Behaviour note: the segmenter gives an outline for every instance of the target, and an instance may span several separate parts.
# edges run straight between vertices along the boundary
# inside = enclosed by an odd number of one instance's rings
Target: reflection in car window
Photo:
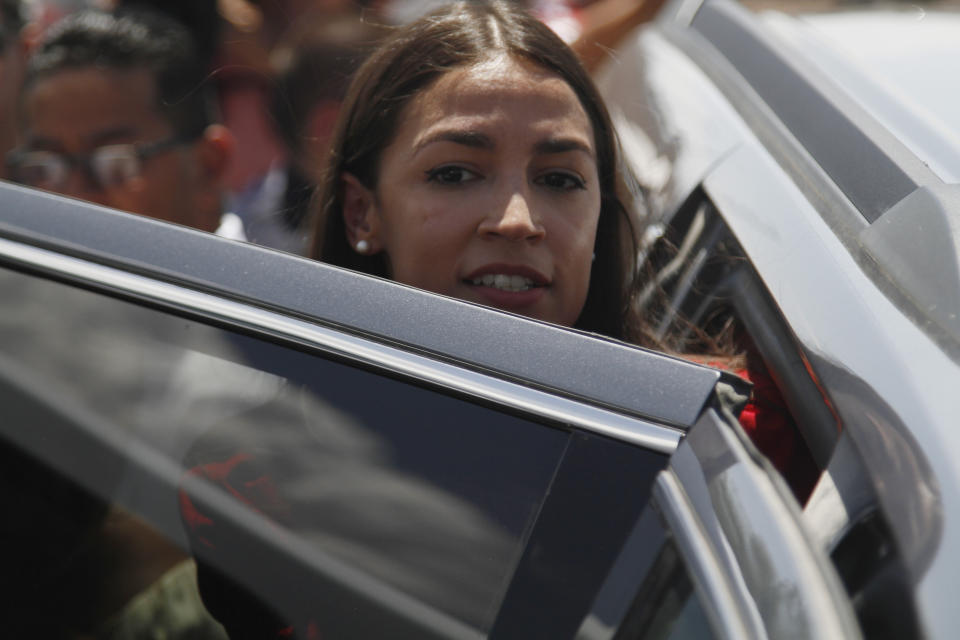
[[[637,520],[596,598],[589,614],[583,621],[576,635],[577,640],[641,639],[646,640],[706,639],[714,637],[704,610],[685,566],[657,511],[648,507]]]
[[[708,639],[713,637],[705,612],[694,590],[689,576],[672,542],[668,542],[662,549],[647,579],[647,583],[641,588],[635,620],[642,619],[644,623],[640,628],[642,632],[636,637],[648,640]],[[646,590],[650,586],[655,586],[656,591],[651,593]]]
[[[152,541],[170,558],[146,577],[140,575],[142,557],[132,552],[111,578],[127,578],[138,587],[113,599],[113,605],[123,604],[189,560],[190,542],[181,524],[175,484],[158,495],[157,484],[142,473],[143,465],[173,464],[180,474],[195,464],[220,461],[221,452],[252,454],[278,489],[278,502],[297,518],[275,519],[304,541],[332,557],[481,631],[490,626],[532,522],[566,444],[566,433],[355,368],[59,284],[9,272],[1,272],[0,290],[9,311],[0,318],[0,373],[5,391],[26,390],[16,401],[23,411],[1,428],[10,448],[29,446],[31,461],[50,476],[64,470],[53,467],[71,459],[51,439],[77,451],[93,440],[122,455],[77,460],[63,491],[79,494],[92,505],[74,524],[73,547],[80,548],[80,538],[103,536],[111,513],[132,526],[113,527],[117,543],[135,547],[139,541]],[[94,581],[74,587],[96,599],[112,585]],[[16,434],[28,425],[42,435],[26,444]],[[150,455],[126,456],[122,452],[146,446]],[[248,551],[237,563],[254,563],[258,554]],[[27,487],[26,502],[43,502],[45,495],[32,495]],[[65,427],[46,413],[76,421]],[[109,616],[77,623],[95,626]],[[224,532],[201,530],[199,537],[220,535]]]

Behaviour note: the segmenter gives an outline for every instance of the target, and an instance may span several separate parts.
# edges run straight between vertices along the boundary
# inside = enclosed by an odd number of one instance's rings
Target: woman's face
[[[447,73],[407,104],[393,141],[382,153],[376,191],[368,192],[349,176],[345,177],[345,216],[351,241],[367,240],[368,253],[385,252],[392,279],[414,286],[568,326],[576,322],[587,296],[595,237],[601,205],[594,137],[590,121],[571,87],[563,79],[537,66],[505,57],[490,62]]]

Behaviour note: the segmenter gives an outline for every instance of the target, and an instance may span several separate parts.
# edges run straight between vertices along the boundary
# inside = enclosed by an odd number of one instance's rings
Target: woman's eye
[[[585,188],[585,183],[580,177],[573,174],[562,172],[552,172],[538,178],[538,182],[551,189],[562,191],[568,191]]]
[[[441,184],[450,185],[462,184],[476,180],[479,176],[475,173],[462,167],[456,166],[444,166],[428,171],[428,180]]]

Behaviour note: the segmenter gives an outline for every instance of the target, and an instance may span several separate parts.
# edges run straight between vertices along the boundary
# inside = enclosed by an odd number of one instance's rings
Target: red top
[[[752,367],[748,364],[747,368],[732,371],[737,375],[751,382],[754,386],[749,400],[739,416],[739,422],[757,448],[781,474],[791,488],[798,501],[803,504],[809,496],[819,474],[818,470],[779,389],[762,367]]]

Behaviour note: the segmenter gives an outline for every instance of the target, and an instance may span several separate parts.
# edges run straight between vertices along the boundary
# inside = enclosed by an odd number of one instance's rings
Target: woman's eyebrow
[[[450,142],[472,148],[491,150],[495,148],[495,143],[492,138],[482,132],[471,130],[440,130],[425,137],[415,142],[412,152],[415,154],[425,147],[438,142]],[[585,142],[577,138],[549,138],[536,143],[533,149],[534,153],[540,155],[563,153],[571,151],[580,151],[593,158],[594,154],[593,149]]]
[[[450,142],[473,148],[486,149],[493,149],[495,145],[492,139],[487,135],[477,131],[467,130],[442,130],[431,134],[416,142],[413,149],[414,155],[423,148],[431,144],[438,142]]]
[[[552,138],[537,142],[534,146],[534,153],[544,155],[562,153],[573,151],[580,151],[587,154],[593,159],[594,153],[591,147],[581,140],[574,138]]]

